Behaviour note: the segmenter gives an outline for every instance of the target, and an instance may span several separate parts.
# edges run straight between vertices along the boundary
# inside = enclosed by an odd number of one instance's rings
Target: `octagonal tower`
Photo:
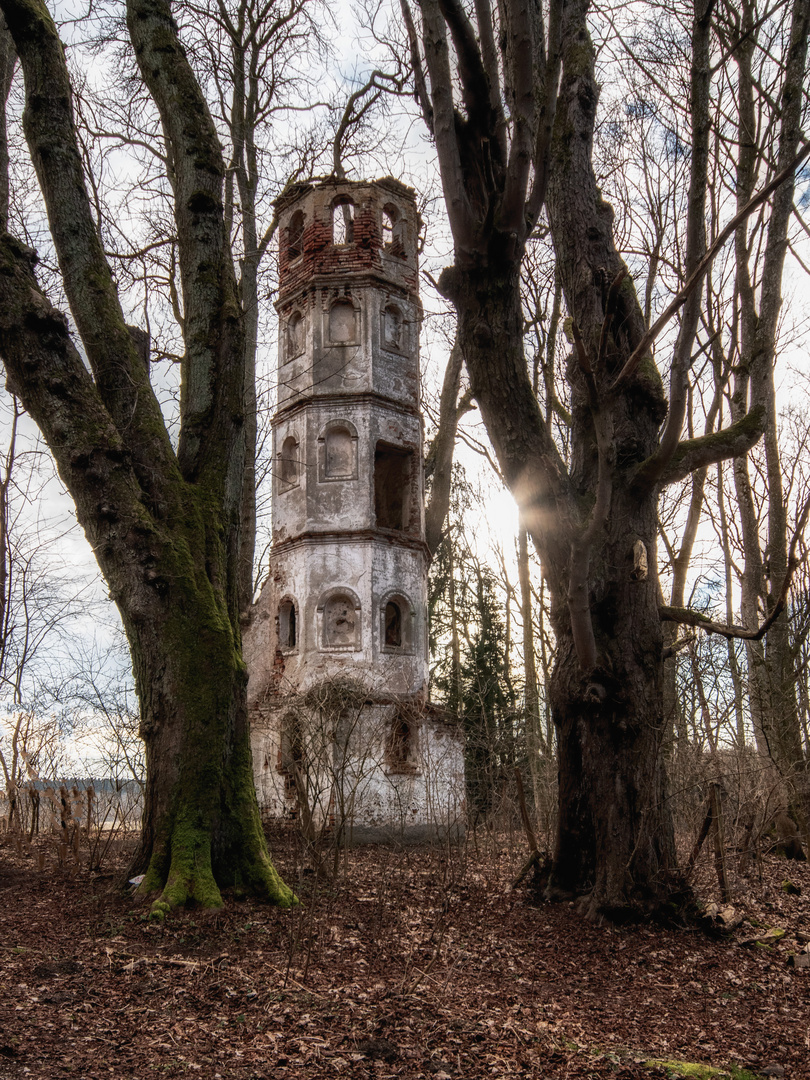
[[[331,181],[292,188],[279,204],[278,405],[273,421],[273,535],[269,575],[245,633],[255,764],[260,803],[271,816],[296,816],[303,800],[309,802],[307,817],[334,818],[336,791],[351,785],[352,826],[424,829],[456,815],[463,796],[461,740],[459,734],[427,708],[427,549],[425,545],[419,363],[418,218],[413,190],[390,178],[371,182]],[[338,758],[342,763],[340,776],[332,775]],[[341,755],[335,749],[335,740],[344,739]]]
[[[269,644],[276,661],[273,677],[300,692],[322,679],[346,676],[364,681],[372,697],[423,696],[427,679],[426,589],[419,370],[419,327],[421,312],[417,286],[417,215],[413,192],[399,183],[390,179],[369,183],[341,182],[296,188],[286,196],[280,214],[278,410],[272,421],[274,481],[271,581],[276,607]]]

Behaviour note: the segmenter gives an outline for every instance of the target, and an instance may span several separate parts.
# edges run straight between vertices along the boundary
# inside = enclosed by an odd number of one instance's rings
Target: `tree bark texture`
[[[246,443],[244,332],[222,206],[223,165],[213,125],[164,0],[134,0],[127,6],[130,32],[142,74],[159,109],[172,170],[185,317],[179,449],[175,454],[143,361],[126,324],[89,207],[73,123],[70,85],[56,29],[42,0],[3,0],[2,6],[22,64],[26,85],[25,131],[46,204],[67,295],[86,353],[89,371],[72,342],[65,319],[42,294],[34,273],[35,255],[6,233],[0,239],[0,349],[11,385],[42,430],[123,621],[131,651],[146,751],[147,774],[142,836],[131,871],[146,873],[139,892],[159,896],[152,908],[157,916],[179,903],[221,904],[221,888],[236,887],[287,906],[295,899],[272,867],[262,830],[253,782],[239,623],[239,574]]]
[[[534,807],[540,807],[540,774],[541,756],[547,756],[550,749],[544,745],[540,713],[540,697],[537,671],[533,605],[527,532],[521,522],[518,535],[518,574],[519,578],[524,680],[524,727]]]
[[[16,63],[16,53],[12,39],[3,16],[0,11],[0,229],[5,230],[8,226],[9,200],[9,166],[6,107]]]
[[[574,399],[572,438],[577,451],[569,477],[537,421],[539,407],[531,390],[522,350],[520,294],[513,267],[494,274],[491,260],[485,273],[457,273],[452,294],[459,316],[459,333],[472,384],[507,482],[518,498],[550,583],[557,656],[551,683],[551,699],[558,740],[560,813],[551,886],[555,895],[587,895],[592,914],[660,906],[670,894],[676,867],[674,841],[666,800],[665,776],[659,752],[663,730],[661,667],[662,643],[657,580],[652,556],[657,530],[656,493],[639,497],[631,486],[634,469],[653,452],[665,406],[661,384],[652,365],[643,368],[611,408],[611,469],[614,474],[609,510],[589,545],[587,570],[582,581],[573,581],[573,567],[583,560],[576,547],[588,528],[599,483],[600,449],[582,373],[572,371]],[[598,274],[588,267],[591,287],[582,306],[569,303],[590,341],[599,339],[604,318]],[[578,189],[560,177],[560,215],[551,226],[569,236],[577,219],[593,222],[593,214],[571,197]],[[582,273],[581,253],[588,248],[573,241],[559,256],[564,290]],[[615,376],[632,347],[633,320],[620,321],[628,337],[606,358],[605,374]],[[652,569],[640,581],[634,578],[634,548],[641,541]],[[608,233],[602,236],[596,258],[619,271]],[[576,633],[594,638],[595,663],[583,665]],[[603,204],[597,210],[609,228],[610,216]]]

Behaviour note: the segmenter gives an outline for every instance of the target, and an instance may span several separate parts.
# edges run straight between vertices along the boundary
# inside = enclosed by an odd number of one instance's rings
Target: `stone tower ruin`
[[[427,550],[425,546],[419,364],[418,223],[414,192],[392,178],[370,182],[333,181],[291,189],[279,207],[279,339],[277,410],[273,420],[273,536],[269,575],[245,635],[256,774],[260,803],[274,817],[301,815],[327,824],[338,816],[338,805],[352,805],[346,828],[420,829],[459,814],[458,776],[462,772],[460,735],[427,710]]]

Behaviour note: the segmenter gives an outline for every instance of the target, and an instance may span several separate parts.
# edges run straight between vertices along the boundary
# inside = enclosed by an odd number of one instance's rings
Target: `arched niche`
[[[336,587],[323,594],[318,603],[317,614],[320,648],[325,651],[360,651],[362,633],[360,600],[352,590],[344,587]]]
[[[386,771],[390,774],[401,774],[416,775],[419,771],[419,724],[417,716],[412,709],[403,706],[396,709],[390,719],[386,741]]]
[[[354,225],[355,209],[353,201],[349,196],[339,196],[333,201],[331,210],[332,228],[332,241],[334,245],[339,246],[351,245],[354,240]]]
[[[302,210],[297,210],[292,215],[289,222],[287,238],[287,256],[289,261],[296,259],[302,254],[303,248],[303,237],[305,222],[304,214]]]
[[[278,646],[283,651],[292,651],[298,649],[298,627],[299,623],[297,606],[293,597],[285,596],[279,604],[277,616],[278,624]]]
[[[305,322],[303,313],[296,308],[287,319],[285,330],[285,340],[284,344],[285,360],[290,360],[304,352],[305,338]]]
[[[394,351],[405,351],[405,329],[403,315],[401,309],[395,303],[389,303],[384,306],[382,316],[383,346]]]
[[[416,620],[413,605],[408,597],[400,591],[393,590],[386,593],[381,599],[379,605],[380,651],[384,653],[409,654],[414,653]]]
[[[357,343],[358,333],[359,313],[351,299],[343,297],[334,301],[330,307],[328,317],[328,338],[330,343],[340,345]]]
[[[338,419],[329,422],[319,437],[319,480],[324,481],[350,480],[357,477],[358,448],[358,436],[355,426],[346,420]]]
[[[282,442],[278,457],[278,476],[280,490],[285,491],[299,484],[301,472],[300,447],[298,440],[293,434],[288,434]]]

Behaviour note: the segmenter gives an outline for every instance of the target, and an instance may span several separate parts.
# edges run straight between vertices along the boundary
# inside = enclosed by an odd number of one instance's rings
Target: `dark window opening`
[[[416,732],[415,725],[408,716],[399,712],[394,718],[390,729],[387,744],[387,759],[390,772],[405,772],[412,773],[416,772],[415,754],[416,750]]]
[[[385,612],[385,635],[384,640],[387,647],[399,648],[403,645],[402,626],[402,613],[398,604],[390,600],[386,605]]]
[[[404,530],[408,528],[410,513],[410,494],[413,452],[379,442],[375,451],[375,510],[376,524],[381,528]]]
[[[394,595],[390,594],[381,600],[379,611],[379,621],[380,647],[382,653],[396,653],[405,654],[413,652],[415,627],[413,606],[404,594]]]
[[[338,201],[333,205],[332,216],[332,239],[334,245],[348,245],[353,243],[354,205],[350,199],[345,198]]]
[[[297,643],[296,622],[296,612],[294,603],[290,600],[284,600],[279,607],[279,646],[283,649],[291,649],[295,648]]]
[[[302,254],[303,246],[304,216],[303,212],[299,210],[294,213],[291,218],[288,231],[288,259],[292,260],[297,258]]]

